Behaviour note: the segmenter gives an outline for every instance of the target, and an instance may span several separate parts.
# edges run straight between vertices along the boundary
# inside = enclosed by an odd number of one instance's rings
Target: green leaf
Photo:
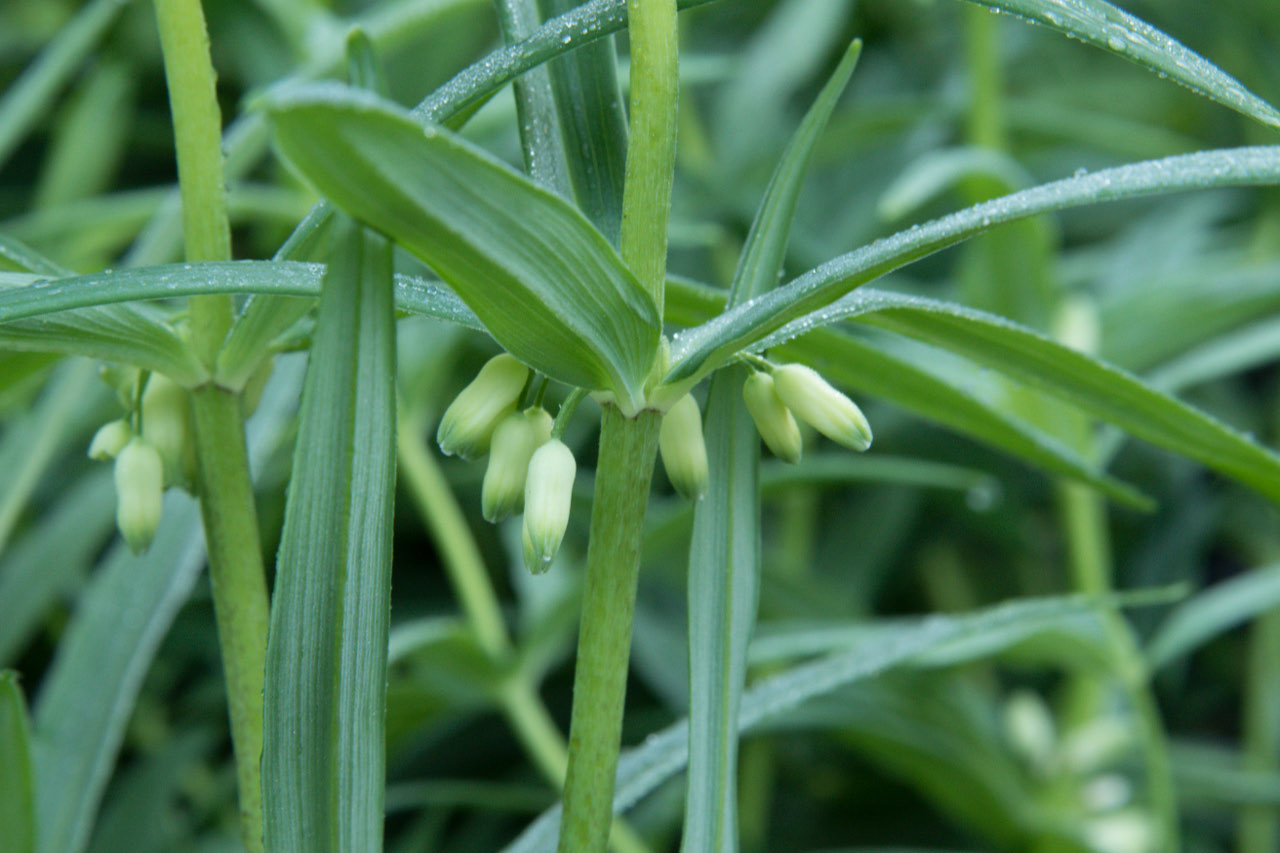
[[[502,346],[533,368],[571,384],[616,392],[622,409],[634,412],[643,399],[643,386],[657,350],[660,322],[653,302],[601,235],[572,207],[441,128],[423,129],[400,109],[366,94],[332,86],[298,91],[278,98],[271,109],[280,146],[297,167],[337,204],[423,258],[464,299]]]
[[[706,415],[706,442],[710,473],[710,490],[695,508],[689,559],[688,616],[690,693],[689,768],[682,848],[691,851],[731,851],[737,849],[737,782],[738,711],[747,671],[747,647],[755,621],[758,600],[760,551],[759,438],[741,397],[745,370],[724,370],[712,379]]]
[[[745,686],[747,646],[754,626],[758,600],[760,547],[759,516],[759,437],[742,398],[744,376],[741,371],[723,371],[712,380],[707,407],[706,443],[711,470],[709,494],[695,508],[689,563],[690,759],[682,846],[684,850],[732,851],[737,849],[737,719],[741,693]],[[862,45],[854,41],[809,110],[779,162],[749,232],[729,293],[729,305],[752,298],[777,284],[803,179],[815,145],[856,65]]]
[[[266,842],[269,849],[377,849],[381,848],[385,778],[385,715],[392,520],[395,474],[394,334],[390,245],[383,239],[346,220],[337,226],[299,416],[299,429],[272,600],[264,706],[263,788]]]
[[[576,204],[603,235],[616,247],[619,241],[627,138],[627,124],[616,70],[617,60],[613,38],[605,36],[551,61],[547,65],[569,185]],[[571,12],[577,4],[575,0],[538,0],[544,18]]]
[[[1280,456],[1206,414],[1154,388],[1133,375],[1002,318],[939,301],[869,290],[852,295],[824,311],[824,320],[853,318],[933,344],[1051,393],[1154,444],[1196,460],[1275,500],[1280,501]],[[804,329],[807,320],[779,331],[778,339]]]
[[[1094,612],[1097,606],[1081,595],[1016,601],[973,613],[955,616],[937,615],[898,624],[896,628],[856,646],[798,665],[761,682],[743,693],[739,718],[739,731],[747,731],[767,722],[773,722],[807,702],[859,681],[870,679],[950,645],[966,645],[986,655],[1001,648],[998,642],[984,642],[987,637],[999,637],[1011,642],[1024,640],[1046,624],[1052,625],[1073,613],[1084,614]],[[627,751],[620,760],[613,812],[621,813],[684,768],[688,759],[689,725],[685,719],[646,737],[643,745]],[[556,849],[560,811],[559,805],[545,812],[506,849],[507,853],[539,853]]]
[[[1007,12],[1044,25],[1123,57],[1266,125],[1280,129],[1280,112],[1248,90],[1234,78],[1166,34],[1115,6],[1102,0],[968,0],[973,3],[994,10]]]
[[[1056,437],[959,387],[945,376],[933,373],[927,364],[914,363],[842,331],[822,328],[777,348],[778,356],[818,366],[826,376],[843,386],[888,400],[925,418],[1004,451],[1045,470],[1087,482],[1122,503],[1139,508],[1150,508],[1152,502],[1128,485],[1109,476]],[[669,281],[666,302],[669,315],[683,322],[703,319],[714,314],[723,303],[723,296],[716,291],[682,280]]]
[[[27,272],[43,276],[60,276],[73,275],[74,273],[42,255],[10,235],[0,233],[0,266],[13,269],[19,272]]]
[[[0,798],[0,838],[4,839],[5,849],[17,853],[34,853],[36,846],[36,831],[34,781],[31,753],[31,736],[25,700],[15,672],[3,669],[0,673],[0,791],[5,792]]]
[[[47,513],[36,528],[18,541],[0,563],[0,665],[11,664],[39,626],[50,606],[62,596],[68,596],[84,577],[115,523],[115,494],[110,471],[104,470],[81,480]]]
[[[819,311],[851,290],[903,266],[1005,222],[1085,204],[1134,198],[1158,193],[1207,188],[1280,183],[1280,145],[1204,152],[1132,164],[1053,182],[985,202],[875,242],[823,264],[788,284],[677,336],[672,343],[672,365],[667,381],[704,375],[737,352],[791,322],[811,314],[814,325],[822,323]]]
[[[1228,630],[1280,605],[1280,566],[1269,566],[1251,570],[1239,576],[1206,589],[1180,605],[1167,616],[1149,642],[1146,651],[1151,668],[1158,669],[1191,652]]]
[[[203,541],[195,502],[173,491],[165,499],[163,524],[146,555],[134,557],[122,543],[114,547],[81,597],[35,700],[34,721],[39,849],[51,853],[73,853],[83,850],[146,671],[174,616],[186,600],[203,564]]]

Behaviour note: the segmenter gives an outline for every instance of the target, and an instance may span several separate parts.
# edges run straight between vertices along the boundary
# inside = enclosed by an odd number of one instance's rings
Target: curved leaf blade
[[[301,172],[338,205],[423,258],[464,299],[502,346],[533,368],[571,384],[616,392],[624,408],[637,407],[643,398],[643,386],[657,350],[660,324],[654,303],[602,237],[577,210],[441,128],[423,128],[405,112],[373,96],[341,87],[310,87],[277,98],[270,107],[280,147]]]
[[[1213,586],[1181,604],[1166,617],[1147,646],[1147,656],[1153,669],[1158,669],[1187,654],[1222,633],[1280,605],[1280,566],[1269,566],[1252,570],[1240,576]]]
[[[993,10],[1007,12],[1041,24],[1127,59],[1268,126],[1280,129],[1280,111],[1248,90],[1236,79],[1160,30],[1104,0],[967,0],[977,5]]]
[[[36,826],[34,800],[34,779],[31,754],[31,738],[26,703],[15,671],[0,671],[0,789],[6,793],[0,799],[0,837],[4,837],[6,846],[15,853],[32,853],[36,848]]]
[[[785,325],[809,314],[820,323],[819,311],[853,289],[919,259],[1001,224],[1048,212],[1093,203],[1134,198],[1167,192],[1235,186],[1280,184],[1280,146],[1262,146],[1197,153],[1131,164],[1046,184],[988,201],[884,238],[825,263],[788,284],[677,336],[672,343],[672,365],[667,381],[705,374],[739,351]]]

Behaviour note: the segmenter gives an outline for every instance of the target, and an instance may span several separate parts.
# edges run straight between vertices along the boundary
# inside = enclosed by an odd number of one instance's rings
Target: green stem
[[[504,663],[512,648],[496,597],[481,556],[455,498],[436,461],[424,444],[421,420],[401,414],[398,427],[399,469],[439,549],[448,577],[480,645],[495,664]],[[529,677],[517,676],[498,694],[498,702],[523,748],[538,770],[556,789],[563,786],[567,764],[567,745]],[[620,853],[643,853],[647,849],[634,830],[618,819],[610,837],[612,848]]]
[[[647,410],[634,419],[627,419],[613,406],[605,406],[602,422],[574,683],[568,764],[559,845],[560,853],[587,853],[604,849],[612,814],[612,805],[619,748],[644,519],[655,460],[661,415]]]
[[[967,6],[963,9],[966,32],[965,46],[970,88],[970,104],[967,116],[967,136],[971,144],[996,150],[1005,150],[1002,110],[1003,84],[999,41],[996,28],[1000,22],[995,15],[986,9],[975,6]]]
[[[250,479],[239,396],[208,385],[192,393],[200,484],[200,502],[209,560],[210,575],[222,660],[226,678],[231,729],[236,762],[243,841],[248,852],[263,850],[263,826],[260,772],[263,731],[263,694],[269,609],[252,483]]]
[[[231,248],[221,146],[221,117],[216,95],[216,79],[210,57],[209,40],[200,0],[155,0],[157,23],[160,36],[174,129],[187,261],[231,259]],[[231,322],[232,302],[230,295],[192,297],[190,308],[192,338],[197,351],[208,367],[212,365]]]
[[[622,258],[652,295],[662,316],[664,296],[667,231],[676,149],[678,95],[677,9],[675,0],[628,0],[628,27],[631,49],[630,127],[625,171],[620,246]]]
[[[269,608],[252,482],[248,465],[240,397],[210,384],[192,392],[200,501],[220,645],[225,673],[239,793],[242,837],[247,851],[263,850],[263,833],[260,766],[262,746],[264,671]],[[230,260],[231,248],[221,146],[221,121],[206,25],[199,0],[154,0],[173,120],[187,260]],[[199,357],[212,369],[231,322],[232,301],[229,295],[192,297],[189,312],[192,342]]]
[[[1280,766],[1277,756],[1280,752],[1280,680],[1275,676],[1280,670],[1280,611],[1273,610],[1259,617],[1252,629],[1249,640],[1246,681],[1244,686],[1243,747],[1245,769],[1252,772],[1275,773]],[[1237,850],[1241,853],[1271,853],[1280,848],[1280,818],[1273,807],[1266,805],[1246,805],[1239,815]]]

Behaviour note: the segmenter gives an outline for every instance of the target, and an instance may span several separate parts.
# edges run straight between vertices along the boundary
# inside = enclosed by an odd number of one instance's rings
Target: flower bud
[[[91,440],[88,452],[89,458],[99,462],[115,458],[133,437],[132,429],[124,419],[108,422],[98,429]]]
[[[494,431],[490,456],[482,487],[482,515],[492,523],[497,523],[518,509],[521,503],[530,460],[535,450],[534,426],[524,412],[513,412],[505,417]]]
[[[550,440],[554,424],[554,419],[546,410],[540,407],[526,409],[524,413],[530,424],[533,431],[535,450]]]
[[[685,394],[666,412],[661,423],[659,438],[659,448],[666,472],[676,490],[681,496],[693,500],[700,500],[706,493],[709,483],[709,468],[699,407],[691,395]]]
[[[559,548],[566,530],[569,516],[573,484],[576,473],[576,462],[572,453],[566,445],[557,439],[551,439],[533,453],[528,469],[524,500],[523,549],[526,566],[535,574],[545,572]]]
[[[764,442],[773,454],[786,462],[794,464],[800,461],[803,448],[803,440],[797,423],[791,412],[777,395],[773,378],[769,374],[757,372],[748,377],[744,384],[743,393],[745,404]]]
[[[441,451],[447,455],[458,455],[465,459],[477,458],[487,452],[491,437],[498,423],[514,408],[528,378],[529,370],[513,357],[504,353],[489,360],[474,379],[454,400],[445,412],[438,429],[437,438]]]
[[[186,391],[176,383],[161,375],[153,373],[147,382],[141,401],[141,437],[158,452],[164,464],[165,482],[170,484],[186,482],[186,452],[190,418]]]
[[[164,464],[158,451],[144,440],[134,437],[119,453],[115,461],[114,478],[117,495],[117,527],[134,553],[141,553],[150,545],[160,522],[164,484]]]
[[[772,374],[777,394],[782,401],[794,414],[837,443],[858,451],[866,451],[872,443],[872,431],[864,415],[853,401],[826,382],[816,371],[802,364],[788,364],[775,369]]]

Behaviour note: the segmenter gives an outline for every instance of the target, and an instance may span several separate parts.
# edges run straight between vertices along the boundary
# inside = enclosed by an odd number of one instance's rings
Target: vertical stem
[[[560,853],[590,853],[604,850],[609,830],[620,740],[643,525],[655,458],[661,415],[647,410],[634,419],[627,419],[611,406],[604,407],[574,684],[568,765],[559,846]]]
[[[239,396],[211,385],[193,392],[201,507],[221,654],[226,679],[231,728],[237,771],[242,835],[247,851],[263,850],[263,827],[260,764],[263,734],[263,700],[266,642],[269,612],[257,518],[247,459]]]
[[[631,58],[630,131],[625,170],[620,246],[622,258],[652,295],[662,316],[664,296],[667,231],[676,149],[678,94],[677,10],[675,0],[627,0]]]
[[[186,255],[188,261],[231,259],[231,247],[221,148],[221,121],[206,25],[199,0],[154,0],[163,56],[175,137]],[[193,343],[202,359],[211,366],[232,319],[232,301],[229,295],[192,297],[190,311]]]
[[[239,396],[211,384],[192,392],[201,509],[226,683],[238,782],[242,835],[247,851],[260,851],[263,846],[260,763],[262,743],[262,705],[268,613],[267,592]],[[221,121],[206,25],[199,0],[154,0],[173,120],[187,260],[230,260],[231,248],[221,148]],[[189,314],[193,344],[199,357],[212,369],[232,319],[231,296],[192,297]]]
[[[1002,77],[998,38],[995,29],[999,22],[995,15],[986,9],[976,6],[966,5],[962,10],[966,32],[965,49],[970,88],[970,102],[967,118],[967,134],[970,144],[998,150],[1004,149],[1004,139],[1002,109]]]
[[[1280,683],[1276,676],[1280,669],[1280,611],[1273,610],[1259,617],[1252,628],[1249,640],[1246,681],[1244,687],[1243,750],[1245,770],[1261,773],[1274,773],[1280,766],[1277,756],[1280,751]],[[1248,805],[1242,809],[1239,817],[1237,850],[1241,853],[1270,853],[1280,848],[1280,820],[1272,806]]]

